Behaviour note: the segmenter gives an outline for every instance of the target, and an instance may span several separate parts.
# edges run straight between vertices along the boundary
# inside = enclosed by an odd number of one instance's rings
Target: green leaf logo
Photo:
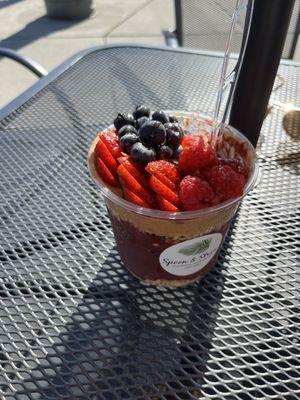
[[[184,247],[183,249],[179,250],[179,253],[187,256],[191,256],[194,255],[199,254],[207,250],[209,247],[212,239],[205,239],[201,241],[200,241],[189,246]]]

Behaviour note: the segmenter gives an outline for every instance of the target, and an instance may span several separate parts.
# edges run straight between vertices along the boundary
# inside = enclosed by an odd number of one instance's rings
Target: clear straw
[[[225,48],[225,51],[222,65],[219,83],[216,102],[214,112],[214,122],[212,132],[212,145],[215,146],[216,141],[221,129],[222,125],[224,121],[219,122],[219,115],[222,102],[223,96],[225,90],[226,74],[227,69],[229,60],[231,44],[236,23],[239,17],[241,11],[245,2],[242,0],[237,0],[234,11],[232,15],[230,29]]]

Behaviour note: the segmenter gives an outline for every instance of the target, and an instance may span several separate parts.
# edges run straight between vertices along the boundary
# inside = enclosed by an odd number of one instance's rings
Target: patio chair
[[[37,76],[39,77],[39,78],[44,76],[47,75],[47,71],[40,65],[35,61],[28,57],[19,54],[15,51],[7,48],[0,47],[0,58],[2,57],[6,57],[11,59],[21,64],[32,72]]]

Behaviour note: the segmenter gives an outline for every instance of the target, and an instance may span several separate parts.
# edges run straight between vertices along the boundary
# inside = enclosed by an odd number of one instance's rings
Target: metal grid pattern
[[[135,104],[146,103],[152,108],[198,110],[212,114],[216,90],[216,78],[222,61],[218,58],[180,52],[137,48],[118,47],[96,51],[84,57],[2,121],[0,134],[0,397],[6,400],[87,399],[165,399],[276,399],[295,400],[300,398],[299,343],[299,236],[299,157],[300,143],[288,137],[281,128],[282,112],[277,110],[269,115],[264,126],[260,157],[262,176],[259,186],[244,200],[223,248],[217,265],[209,275],[199,283],[182,289],[161,289],[142,284],[124,270],[116,250],[108,218],[98,192],[88,175],[86,161],[88,147],[98,130],[110,123],[118,110],[131,110]],[[296,102],[299,91],[300,67],[284,66],[279,69],[286,83],[273,94],[275,101]]]
[[[204,1],[194,0],[179,0],[181,4],[182,14],[182,45],[186,47],[220,51],[224,51],[229,31],[231,18],[237,0],[208,0]],[[293,38],[297,29],[297,21],[300,10],[300,0],[295,0],[295,3],[282,55],[283,58],[288,58],[289,56]],[[235,30],[232,43],[232,52],[239,53],[242,40],[242,36],[244,25],[245,13],[242,13]]]

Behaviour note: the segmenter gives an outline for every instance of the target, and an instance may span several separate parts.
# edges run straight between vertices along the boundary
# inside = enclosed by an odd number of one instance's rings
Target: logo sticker
[[[222,241],[222,235],[219,233],[215,233],[182,242],[165,249],[161,254],[159,259],[161,267],[169,273],[178,276],[187,276],[199,271],[204,268],[218,251]]]

